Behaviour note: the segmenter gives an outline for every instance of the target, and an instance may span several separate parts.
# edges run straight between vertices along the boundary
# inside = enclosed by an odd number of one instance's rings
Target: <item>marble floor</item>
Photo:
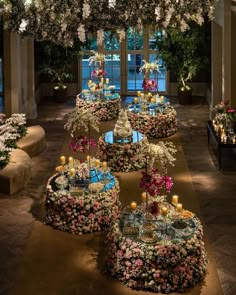
[[[206,124],[209,116],[209,109],[203,98],[195,98],[192,105],[179,105],[174,97],[171,101],[177,111],[178,117],[178,127],[181,137],[185,155],[192,178],[194,189],[198,196],[203,221],[214,252],[218,272],[222,286],[225,295],[236,295],[236,197],[236,154],[230,150],[223,154],[223,169],[219,172],[215,148],[212,143],[208,148]],[[30,181],[23,190],[12,196],[0,194],[0,294],[8,294],[14,285],[16,270],[20,267],[26,243],[30,235],[35,221],[40,219],[44,196],[46,180],[53,172],[58,160],[63,142],[63,134],[64,116],[74,107],[74,100],[69,100],[65,105],[55,104],[50,100],[46,100],[38,106],[38,119],[27,122],[31,125],[40,124],[46,131],[47,147],[40,155],[32,159],[32,176]],[[129,98],[123,100],[124,106],[129,102]],[[214,295],[213,289],[209,295]]]

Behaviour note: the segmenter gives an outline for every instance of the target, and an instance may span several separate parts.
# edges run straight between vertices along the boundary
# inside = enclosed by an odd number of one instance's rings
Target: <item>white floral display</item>
[[[151,73],[155,72],[153,71],[158,71],[159,73],[159,67],[158,62],[157,60],[153,62],[150,62],[152,63],[145,61],[147,60],[143,60],[143,64],[144,63],[140,68],[139,70],[140,72],[144,72],[144,74],[146,74],[150,72]]]
[[[10,118],[6,118],[5,114],[0,114],[0,169],[6,166],[8,163],[10,159],[10,153],[13,149],[17,148],[17,141],[21,138],[26,135],[27,131],[26,126],[25,128],[26,122],[26,118],[25,114],[20,114],[16,113],[18,114],[12,114]]]
[[[89,57],[88,62],[89,62],[89,66],[93,65],[92,64],[96,65],[97,63],[100,67],[106,60],[105,56],[104,54],[93,51],[90,52],[93,54],[93,55]]]
[[[75,109],[68,114],[68,118],[67,121],[64,126],[64,129],[70,132],[70,133],[73,138],[75,134],[80,128],[84,127],[85,131],[89,131],[90,128],[96,130],[98,133],[99,129],[99,126],[98,119],[93,113],[90,109],[86,109],[78,107],[75,108]]]
[[[87,36],[90,33],[98,34],[99,43],[101,41],[103,32],[108,31],[119,33],[121,29],[125,31],[129,28],[135,28],[140,31],[144,25],[150,25],[156,30],[166,29],[168,27],[173,27],[178,28],[183,31],[189,28],[188,22],[193,21],[200,25],[203,23],[203,19],[207,15],[211,20],[218,0],[191,0],[187,1],[181,0],[156,0],[152,1],[146,0],[141,1],[137,0],[130,0],[128,4],[122,0],[85,0],[81,1],[47,0],[48,1],[35,0],[30,1],[20,0],[14,1],[6,0],[1,3],[1,12],[4,16],[5,22],[5,27],[12,31],[33,36],[38,40],[48,40],[68,46],[72,46],[74,41],[78,36],[77,30],[82,24]]]
[[[82,99],[77,94],[76,105],[77,107],[83,110],[90,110],[95,117],[100,121],[106,121],[111,120],[117,117],[119,113],[119,111],[121,107],[121,99],[119,95],[116,99],[100,100],[90,100],[86,101]]]

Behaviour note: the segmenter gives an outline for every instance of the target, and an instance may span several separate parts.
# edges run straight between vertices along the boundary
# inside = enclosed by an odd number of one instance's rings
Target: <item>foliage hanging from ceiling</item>
[[[169,27],[174,27],[182,31],[187,30],[189,21],[194,21],[200,25],[204,22],[204,17],[207,15],[211,20],[217,0],[128,0],[63,0],[0,0],[0,4],[1,12],[4,14],[5,24],[9,30],[18,32],[25,35],[32,35],[37,40],[49,40],[67,46],[72,46],[76,37],[83,43],[89,38],[89,34],[96,34],[98,44],[102,43],[104,36],[104,31],[111,31],[117,34],[120,40],[124,38],[126,30],[131,27],[141,31],[142,25],[150,25],[155,29],[165,29]]]

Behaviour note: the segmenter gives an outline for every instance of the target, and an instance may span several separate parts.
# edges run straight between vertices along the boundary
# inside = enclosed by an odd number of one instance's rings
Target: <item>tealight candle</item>
[[[60,159],[61,165],[65,165],[66,159],[66,157],[65,156],[61,156]]]
[[[172,198],[172,204],[175,205],[178,203],[178,195],[173,195]]]
[[[167,207],[162,207],[161,210],[162,216],[165,217],[167,215],[168,209]]]
[[[75,176],[76,172],[75,168],[71,168],[69,172],[70,176],[73,177]]]
[[[147,197],[147,193],[145,192],[144,191],[141,195],[143,201],[146,201]]]
[[[176,211],[178,212],[182,212],[183,208],[183,205],[180,203],[179,202],[176,206]]]
[[[137,208],[137,203],[133,201],[133,202],[130,203],[130,207],[133,211],[134,210]]]

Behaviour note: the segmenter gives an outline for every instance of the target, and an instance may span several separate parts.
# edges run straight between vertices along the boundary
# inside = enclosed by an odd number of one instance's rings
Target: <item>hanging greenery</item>
[[[121,41],[124,38],[126,30],[131,27],[140,30],[143,25],[150,25],[159,30],[174,27],[184,32],[189,28],[188,21],[193,21],[200,25],[204,22],[204,17],[207,15],[211,20],[217,0],[141,0],[85,0],[81,1],[67,0],[0,0],[0,8],[5,17],[5,24],[8,29],[12,31],[16,31],[22,34],[31,35],[37,40],[48,40],[68,46],[72,46],[75,38],[79,38],[81,42],[85,42],[88,37],[88,33],[96,34],[97,40],[99,45],[103,40],[105,31],[111,31],[117,33]]]

